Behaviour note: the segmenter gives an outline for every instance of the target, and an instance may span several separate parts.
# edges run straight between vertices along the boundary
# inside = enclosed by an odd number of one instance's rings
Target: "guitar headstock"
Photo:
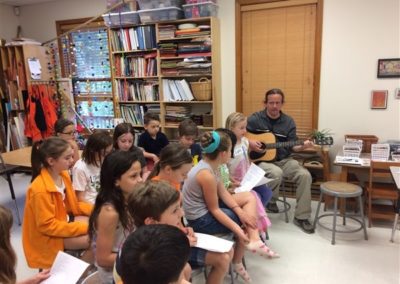
[[[313,139],[314,144],[321,145],[321,146],[326,145],[333,145],[334,142],[332,137],[330,136],[325,136],[327,137],[322,137]]]

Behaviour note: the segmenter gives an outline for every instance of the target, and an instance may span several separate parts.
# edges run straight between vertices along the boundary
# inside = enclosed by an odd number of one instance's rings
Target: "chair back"
[[[100,272],[96,271],[86,277],[81,283],[82,284],[95,284],[102,283],[100,277],[99,273]]]
[[[392,177],[390,171],[390,166],[395,166],[399,167],[400,166],[400,162],[382,161],[375,161],[371,160],[369,176],[369,187],[373,189],[373,183],[377,181],[387,182],[389,183],[393,182]]]

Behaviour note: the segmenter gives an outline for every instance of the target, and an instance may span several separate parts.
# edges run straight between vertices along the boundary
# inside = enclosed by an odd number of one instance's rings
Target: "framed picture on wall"
[[[395,91],[395,99],[400,99],[400,88],[396,88]]]
[[[371,94],[371,109],[386,109],[387,107],[387,103],[388,91],[386,90],[373,90]]]
[[[390,59],[378,59],[378,66],[377,77],[380,78],[400,78],[400,58],[392,58]]]

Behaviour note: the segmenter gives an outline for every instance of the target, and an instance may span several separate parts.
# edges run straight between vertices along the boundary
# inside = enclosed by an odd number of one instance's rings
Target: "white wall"
[[[333,130],[336,143],[340,145],[343,141],[343,136],[348,133],[359,134],[375,134],[383,141],[389,139],[400,139],[400,100],[394,100],[394,89],[400,86],[400,79],[376,79],[377,58],[400,58],[400,0],[324,0],[321,80],[320,95],[319,129],[329,128]],[[67,0],[57,2],[22,7],[20,19],[25,36],[34,38],[40,41],[48,40],[56,35],[55,20],[94,16],[102,13],[105,9],[105,0]],[[235,110],[235,4],[235,0],[220,0],[219,16],[221,24],[222,107],[223,119],[231,112]],[[370,95],[371,91],[380,89],[389,90],[388,105],[387,110],[370,110]]]
[[[4,39],[7,41],[11,41],[11,39],[16,37],[17,33],[17,28],[19,24],[19,18],[15,16],[13,11],[13,7],[11,6],[0,4],[0,38]]]
[[[24,36],[35,39],[41,42],[44,42],[53,38],[56,36],[56,30],[55,21],[60,20],[66,20],[71,19],[91,17],[99,15],[106,10],[106,0],[66,0],[62,1],[50,2],[40,4],[24,6],[21,7],[21,12],[20,19]]]

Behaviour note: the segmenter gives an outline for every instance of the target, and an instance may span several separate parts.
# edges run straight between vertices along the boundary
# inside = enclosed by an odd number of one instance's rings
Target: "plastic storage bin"
[[[102,15],[106,26],[111,27],[117,27],[127,25],[132,25],[139,24],[139,17],[138,12],[134,11],[129,12],[111,13],[110,13]]]
[[[371,146],[372,144],[376,144],[378,141],[379,140],[377,136],[373,135],[366,135],[350,134],[346,134],[345,137],[345,139],[353,139],[362,140],[363,142],[362,151],[360,152],[370,153],[371,151]]]
[[[202,17],[217,16],[218,10],[218,5],[217,5],[212,2],[203,2],[205,3],[190,4],[182,5],[185,14],[185,18],[197,18]]]
[[[142,10],[138,11],[141,23],[145,23],[154,22],[164,21],[181,19],[183,15],[182,10],[182,9],[174,7],[170,7],[168,8],[160,8],[156,9]]]
[[[174,7],[181,8],[183,0],[137,0],[140,10],[145,10],[152,9],[163,8]]]
[[[212,2],[216,4],[217,4],[217,0],[186,0],[186,4],[194,4],[208,2]]]

